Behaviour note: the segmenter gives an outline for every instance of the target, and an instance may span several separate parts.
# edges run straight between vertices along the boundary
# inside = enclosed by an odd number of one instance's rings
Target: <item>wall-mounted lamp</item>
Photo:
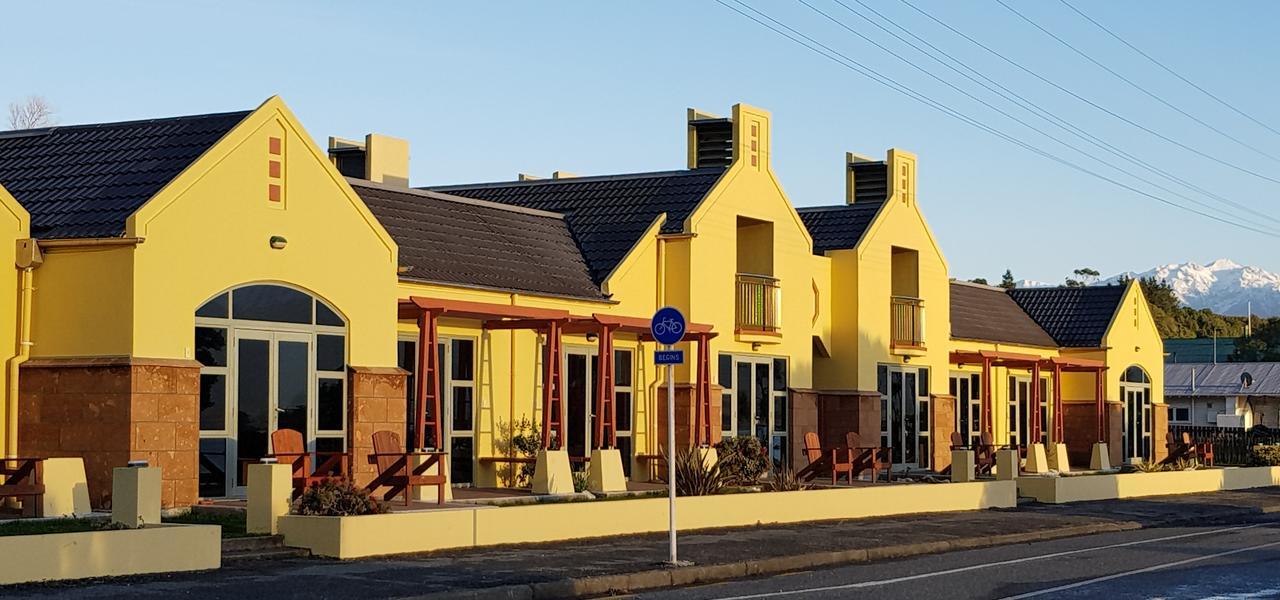
[[[905,364],[910,363],[911,356],[903,356],[903,363]]]
[[[598,335],[594,333],[588,333],[586,336],[586,340],[589,342],[594,342],[598,341]]]
[[[269,238],[269,244],[272,249],[284,249],[288,243],[286,238],[282,236],[274,235]]]
[[[759,351],[761,344],[758,342],[752,342],[751,347],[752,351]]]

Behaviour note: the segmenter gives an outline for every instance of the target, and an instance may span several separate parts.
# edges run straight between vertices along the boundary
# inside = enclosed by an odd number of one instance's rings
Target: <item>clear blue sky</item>
[[[924,107],[783,39],[712,1],[611,3],[139,2],[20,3],[6,8],[0,102],[38,94],[50,99],[62,124],[144,118],[252,108],[272,94],[281,94],[316,139],[377,131],[410,139],[414,185],[512,179],[517,172],[599,174],[683,168],[686,106],[723,114],[738,100],[765,107],[774,113],[774,168],[796,205],[835,204],[843,199],[842,164],[845,150],[879,156],[892,145],[919,153],[921,203],[957,277],[996,277],[1008,267],[1020,278],[1058,281],[1074,267],[1091,266],[1105,273],[1218,256],[1279,271],[1278,239],[1229,227],[1094,180]],[[1184,75],[1279,130],[1277,67],[1280,4],[1235,2],[1211,10],[1202,2],[1071,2]],[[912,0],[939,18],[1082,95],[1223,160],[1280,179],[1280,163],[1235,145],[1135,91],[1033,29],[993,1],[958,2]],[[1242,174],[1156,140],[1049,88],[940,28],[897,0],[866,0],[881,13],[1075,125],[1223,197],[1280,218],[1279,185]],[[1131,52],[1057,2],[1011,1],[1025,14],[1177,105],[1268,153],[1280,157],[1280,138],[1215,103]],[[1090,168],[1105,169],[972,102],[794,2],[747,0],[750,4],[941,102]],[[827,0],[809,0],[841,21],[985,98],[992,97]],[[999,105],[1047,130],[1054,129],[999,100]],[[1242,212],[1247,221],[1280,229],[1280,224]],[[1221,210],[1238,213],[1188,190],[1180,190]]]

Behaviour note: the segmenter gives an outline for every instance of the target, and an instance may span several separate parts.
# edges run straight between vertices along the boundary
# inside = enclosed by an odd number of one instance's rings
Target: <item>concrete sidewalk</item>
[[[1280,487],[1256,490],[1062,505],[1024,505],[1017,509],[755,527],[686,533],[681,536],[681,558],[694,561],[695,566],[670,569],[663,566],[667,551],[665,535],[588,540],[531,546],[489,548],[429,555],[403,556],[343,562],[319,559],[292,559],[234,564],[215,572],[125,578],[99,581],[0,588],[0,596],[13,597],[57,595],[82,598],[154,597],[227,598],[237,597],[318,598],[353,597],[562,598],[740,578],[842,564],[1097,533],[1176,525],[1230,523],[1271,518],[1269,513],[1280,513]]]

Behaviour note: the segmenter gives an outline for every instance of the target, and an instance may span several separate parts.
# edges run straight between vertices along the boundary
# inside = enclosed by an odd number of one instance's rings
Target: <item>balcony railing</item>
[[[891,342],[893,347],[921,348],[924,346],[924,309],[922,300],[918,298],[898,296],[892,296],[891,301],[891,313],[892,335]]]
[[[764,333],[779,333],[781,324],[781,289],[779,280],[771,277],[747,274],[738,274],[736,285],[736,327],[737,331]]]

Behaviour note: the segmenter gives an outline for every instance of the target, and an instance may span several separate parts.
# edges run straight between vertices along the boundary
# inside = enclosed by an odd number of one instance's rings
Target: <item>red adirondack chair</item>
[[[876,482],[880,470],[884,469],[886,482],[892,482],[892,450],[889,446],[869,445],[863,445],[858,432],[847,432],[846,437],[846,447],[853,452],[855,468],[854,475],[865,469],[871,469],[871,481]]]
[[[809,464],[801,473],[808,475],[816,475],[817,471],[829,467],[831,474],[832,485],[837,485],[839,474],[844,473],[848,481],[852,484],[854,463],[853,458],[853,451],[847,448],[835,448],[825,451],[821,448],[819,436],[816,432],[809,431],[804,434],[804,452]]]
[[[294,496],[299,495],[310,485],[331,477],[347,477],[348,473],[347,453],[316,453],[319,464],[313,471],[311,461],[311,454],[306,451],[302,433],[291,429],[279,429],[270,434],[273,452],[270,456],[276,458],[279,463],[291,465]]]
[[[438,504],[444,504],[446,478],[445,474],[426,474],[427,470],[438,464],[443,465],[442,459],[448,454],[444,452],[424,451],[407,451],[402,443],[398,434],[391,431],[379,431],[372,434],[374,453],[368,456],[370,463],[377,466],[378,475],[367,487],[372,493],[380,487],[390,487],[382,499],[389,501],[397,495],[403,493],[403,504],[408,507],[415,488],[435,485],[438,489]],[[412,466],[414,457],[427,457],[420,465]]]

